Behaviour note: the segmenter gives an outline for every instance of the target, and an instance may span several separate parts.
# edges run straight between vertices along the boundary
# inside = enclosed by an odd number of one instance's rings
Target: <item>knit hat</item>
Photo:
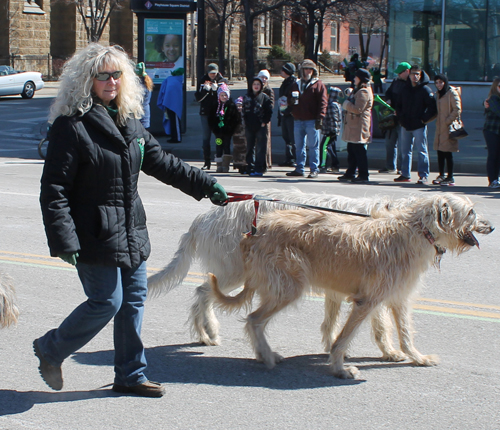
[[[263,77],[267,78],[268,81],[270,78],[270,74],[268,70],[266,69],[261,70],[258,74],[258,77]]]
[[[241,96],[237,98],[235,102],[236,105],[242,105],[243,103],[243,96]]]
[[[407,62],[400,62],[394,72],[395,74],[399,74],[411,68],[411,65]]]
[[[214,63],[210,63],[207,68],[207,73],[211,73],[213,72],[218,73],[219,71],[218,65]]]
[[[223,83],[219,85],[217,92],[217,95],[218,99],[221,93],[226,93],[227,96],[230,97],[230,91],[226,83]]]
[[[288,62],[282,66],[282,70],[287,74],[290,76],[292,76],[296,71],[295,65],[292,63]]]
[[[366,83],[370,82],[371,78],[371,75],[369,71],[365,69],[361,68],[355,72],[355,76],[359,78],[361,82],[362,83]]]
[[[147,75],[146,72],[145,64],[142,62],[138,63],[137,63],[135,68],[135,72],[139,77],[143,77]]]

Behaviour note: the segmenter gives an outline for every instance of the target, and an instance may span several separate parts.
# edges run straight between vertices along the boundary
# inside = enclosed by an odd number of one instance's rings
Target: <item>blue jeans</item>
[[[138,268],[124,269],[78,263],[76,267],[86,295],[88,300],[79,305],[62,323],[57,329],[51,330],[38,340],[38,345],[43,356],[50,364],[58,366],[70,355],[84,346],[105,327],[114,316],[115,374],[115,384],[133,386],[144,383],[148,380],[143,373],[147,365],[142,341],[140,336],[144,309],[144,304],[147,294],[147,280],[146,265],[144,261]]]
[[[415,130],[409,131],[402,127],[401,126],[400,143],[401,155],[402,159],[401,170],[403,176],[408,177],[412,176],[411,175],[413,144],[418,152],[418,172],[419,178],[427,178],[430,170],[427,143],[427,126],[423,127]]]
[[[202,146],[204,158],[204,161],[210,161],[211,157],[211,147],[210,143],[211,137],[211,133],[212,133],[210,128],[208,119],[208,115],[200,115],[202,130]]]
[[[401,162],[401,150],[397,147],[400,145],[401,126],[398,125],[394,128],[386,131],[385,135],[386,157],[386,163],[385,167],[389,170],[400,170]],[[398,146],[398,140],[399,138],[399,144]]]
[[[319,130],[315,130],[315,120],[306,120],[308,121],[294,120],[294,135],[296,150],[296,172],[304,173],[306,158],[306,144],[309,151],[309,159],[310,171],[314,172],[318,171],[319,161]]]

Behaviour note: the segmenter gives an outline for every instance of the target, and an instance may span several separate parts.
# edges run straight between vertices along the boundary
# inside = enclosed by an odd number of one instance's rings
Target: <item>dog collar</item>
[[[421,229],[422,227],[422,232],[431,245],[433,245],[435,249],[436,253],[435,262],[436,265],[439,269],[441,259],[443,254],[446,252],[446,248],[444,248],[440,246],[435,244],[435,239],[430,231],[421,223],[420,222]]]

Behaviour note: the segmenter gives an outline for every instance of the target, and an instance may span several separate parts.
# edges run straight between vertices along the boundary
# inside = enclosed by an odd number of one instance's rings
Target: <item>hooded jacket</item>
[[[327,90],[322,81],[317,78],[317,71],[315,70],[312,77],[309,81],[304,81],[301,79],[292,84],[288,93],[288,104],[292,109],[292,114],[295,120],[307,121],[312,120],[324,119],[326,113],[328,96],[327,95]],[[298,104],[294,104],[294,100],[291,95],[293,91],[298,91],[300,95],[299,96]]]
[[[150,256],[150,243],[146,226],[146,214],[137,188],[140,171],[180,190],[198,200],[204,198],[206,190],[217,180],[198,169],[190,166],[174,156],[164,152],[158,143],[137,119],[129,119],[124,127],[117,127],[103,106],[95,105],[84,116],[58,117],[52,127],[46,162],[42,173],[40,202],[51,257],[63,253],[79,253],[78,262],[125,268],[136,267]]]
[[[258,130],[262,127],[262,123],[266,124],[270,122],[273,110],[272,104],[270,98],[261,90],[256,96],[251,89],[244,97],[243,102],[243,115],[246,127],[254,130]]]
[[[279,89],[279,98],[288,96],[291,87],[297,80],[296,76],[292,75],[284,79]],[[287,117],[291,116],[291,110],[292,110],[290,106],[289,106],[282,112],[281,113],[282,115]]]
[[[220,106],[218,102],[213,105],[208,118],[209,124],[212,131],[216,137],[222,137],[226,136],[229,137],[233,136],[241,122],[241,116],[233,100],[229,98],[223,107],[224,111],[224,116],[222,120],[217,111]]]
[[[435,119],[437,112],[437,107],[433,92],[429,86],[429,77],[423,70],[420,79],[416,86],[412,86],[410,77],[401,93],[401,97],[396,107],[397,115],[400,123],[406,130],[411,131],[422,128],[429,122]]]

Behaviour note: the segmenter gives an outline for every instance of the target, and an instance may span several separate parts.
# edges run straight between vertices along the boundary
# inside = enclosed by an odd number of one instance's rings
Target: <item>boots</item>
[[[222,171],[223,173],[227,173],[229,172],[229,168],[232,158],[233,157],[229,154],[224,154],[222,160]]]
[[[205,161],[204,166],[200,169],[203,170],[210,170],[211,166],[211,164],[210,157],[209,159],[205,159]]]
[[[215,157],[215,161],[217,165],[216,173],[222,173],[223,171],[223,158],[221,157]]]

